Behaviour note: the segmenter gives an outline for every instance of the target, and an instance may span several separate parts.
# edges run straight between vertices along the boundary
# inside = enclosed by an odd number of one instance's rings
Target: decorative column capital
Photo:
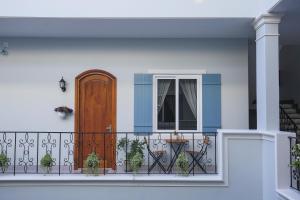
[[[254,28],[257,32],[258,29],[264,25],[269,24],[278,25],[280,23],[282,16],[282,15],[267,14],[263,14],[265,15],[262,15],[256,18],[253,23]]]

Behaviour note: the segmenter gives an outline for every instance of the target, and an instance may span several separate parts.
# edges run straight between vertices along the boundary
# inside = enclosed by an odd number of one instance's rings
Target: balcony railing
[[[299,191],[300,191],[300,144],[296,137],[289,137],[290,141],[290,187],[291,187]]]
[[[189,132],[187,133],[160,133],[156,132],[146,133],[131,133],[127,132],[101,133],[50,132],[7,132],[0,132],[0,167],[3,173],[15,175],[22,174],[43,174],[48,173],[53,175],[90,173],[89,169],[98,169],[93,174],[107,175],[108,174],[162,174],[166,175],[173,174],[183,174],[189,176],[193,176],[203,174],[217,174],[216,149],[217,144],[216,133]],[[41,160],[46,159],[44,155],[50,156],[51,163],[48,168],[41,164]],[[87,157],[93,153],[97,156],[96,161]]]

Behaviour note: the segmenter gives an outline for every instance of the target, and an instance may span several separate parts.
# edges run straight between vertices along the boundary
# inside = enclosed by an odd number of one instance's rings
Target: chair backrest
[[[150,151],[150,147],[148,142],[146,138],[147,137],[144,137],[144,141],[147,147],[147,150]]]
[[[208,145],[210,141],[208,136],[204,136],[203,143],[207,145]]]

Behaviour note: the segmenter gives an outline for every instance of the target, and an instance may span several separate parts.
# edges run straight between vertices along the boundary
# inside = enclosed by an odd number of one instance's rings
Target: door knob
[[[106,127],[107,132],[112,132],[112,125],[110,123],[110,125]]]

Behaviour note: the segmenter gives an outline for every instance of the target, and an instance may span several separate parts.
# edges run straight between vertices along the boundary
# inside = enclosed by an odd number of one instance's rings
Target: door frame
[[[78,168],[82,167],[84,158],[82,158],[82,154],[80,152],[84,151],[83,150],[83,145],[80,145],[82,138],[80,136],[80,125],[79,127],[80,121],[80,94],[80,81],[84,78],[88,76],[95,75],[102,75],[107,77],[112,80],[112,133],[111,131],[112,137],[112,143],[110,151],[112,154],[112,168],[115,169],[116,167],[116,94],[117,90],[116,86],[117,80],[115,76],[110,73],[103,70],[97,69],[92,69],[83,72],[76,76],[75,81],[75,124],[74,122],[75,127],[74,136],[75,136],[74,145],[74,167],[75,171]]]

